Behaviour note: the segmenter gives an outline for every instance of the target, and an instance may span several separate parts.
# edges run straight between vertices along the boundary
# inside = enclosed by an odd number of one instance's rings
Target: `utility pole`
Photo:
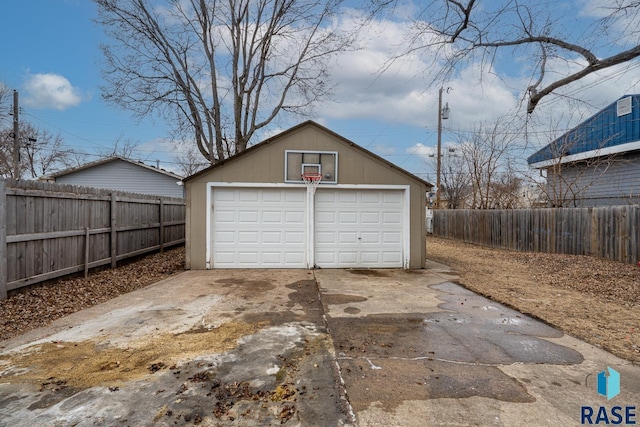
[[[13,96],[13,138],[14,142],[13,149],[13,175],[14,179],[19,179],[19,164],[20,160],[19,141],[19,116],[18,95],[18,91],[14,89]]]
[[[449,118],[449,110],[448,102],[444,108],[442,106],[442,96],[443,90],[442,86],[439,90],[438,109],[438,120],[437,143],[437,168],[436,197],[436,201],[435,208],[440,209],[441,166],[441,159],[442,155],[441,150],[442,128],[442,120]],[[447,94],[449,90],[447,87]]]

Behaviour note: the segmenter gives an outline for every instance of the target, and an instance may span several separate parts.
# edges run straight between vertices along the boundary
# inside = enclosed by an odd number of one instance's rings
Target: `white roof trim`
[[[555,164],[573,162],[593,158],[636,150],[640,150],[640,141],[636,141],[634,142],[626,143],[600,149],[592,150],[571,155],[565,156],[559,160],[555,159],[547,160],[530,164],[530,167],[538,169],[541,168],[545,168]]]

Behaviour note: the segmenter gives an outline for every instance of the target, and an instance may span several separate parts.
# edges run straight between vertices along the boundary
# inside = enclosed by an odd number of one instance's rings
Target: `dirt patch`
[[[132,343],[125,348],[103,346],[91,341],[71,342],[49,342],[27,348],[22,354],[0,356],[0,361],[13,367],[11,372],[0,377],[0,382],[14,382],[18,381],[39,384],[58,384],[62,386],[82,389],[98,385],[115,385],[163,370],[179,361],[196,355],[218,353],[236,348],[238,338],[254,333],[264,325],[256,324],[229,322],[216,329],[192,331],[171,335],[162,335]]]
[[[521,252],[487,248],[446,239],[428,237],[427,242],[427,258],[447,265],[459,272],[460,284],[471,290],[537,318],[572,335],[633,362],[640,363],[640,270],[637,266],[585,256]]]

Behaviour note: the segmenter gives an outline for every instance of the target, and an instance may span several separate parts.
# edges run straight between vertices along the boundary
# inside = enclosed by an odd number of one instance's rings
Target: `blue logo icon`
[[[606,371],[599,372],[597,378],[597,389],[598,393],[604,396],[609,400],[617,396],[620,392],[620,374],[614,369],[608,366]]]

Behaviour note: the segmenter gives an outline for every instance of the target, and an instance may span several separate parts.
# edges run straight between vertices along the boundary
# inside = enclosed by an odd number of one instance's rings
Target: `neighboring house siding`
[[[120,160],[115,160],[110,162],[94,166],[90,168],[69,173],[54,179],[58,183],[109,189],[121,191],[180,198],[184,197],[183,187],[176,184],[179,179]]]
[[[572,185],[576,199],[574,203],[571,192],[563,192],[567,195],[561,198],[566,201],[563,206],[591,207],[595,206],[640,204],[640,153],[634,153],[612,159],[608,162],[603,161],[596,166],[589,167],[585,164],[562,168],[562,185],[565,189],[568,185]],[[560,188],[557,178],[553,174],[548,168],[547,192],[553,204],[553,186]]]
[[[528,159],[529,164],[550,160],[562,156],[568,156],[586,152],[601,150],[620,145],[632,143],[640,140],[640,95],[626,95],[583,122],[553,142],[532,155]],[[617,115],[617,103],[626,98],[631,98],[631,112],[620,116]]]

